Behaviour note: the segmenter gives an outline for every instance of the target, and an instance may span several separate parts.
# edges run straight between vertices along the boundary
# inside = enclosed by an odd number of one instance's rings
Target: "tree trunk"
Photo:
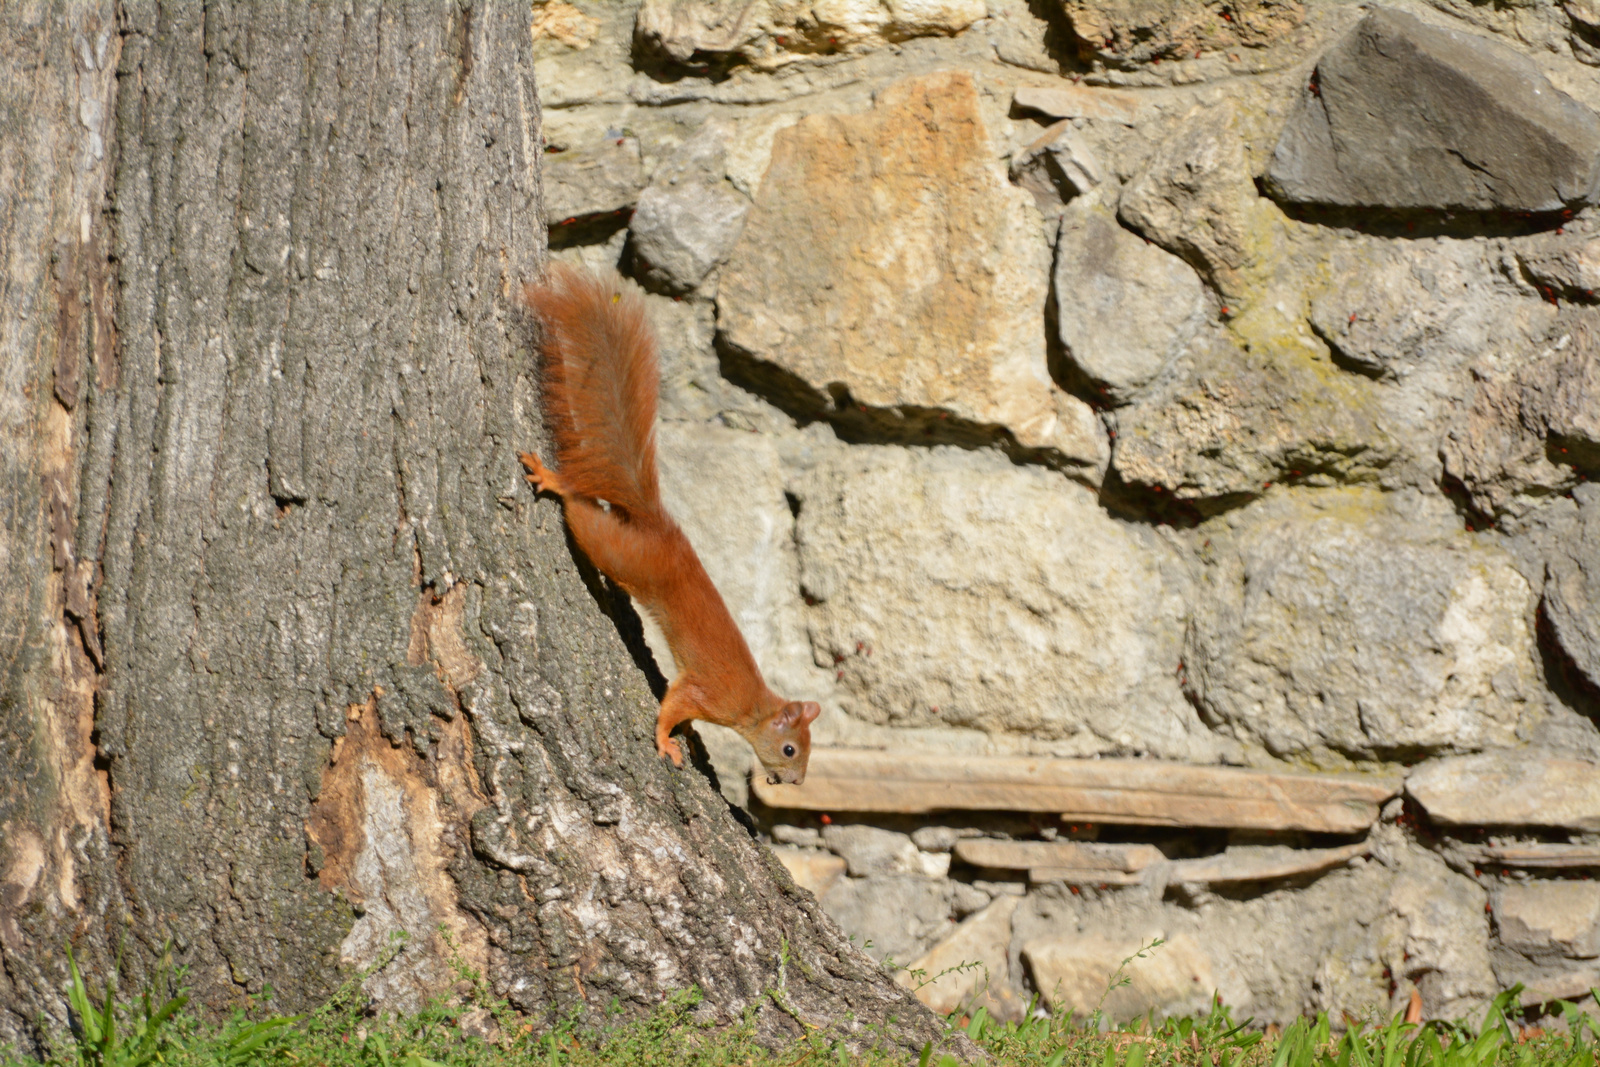
[[[493,988],[526,1013],[653,1008],[668,990],[699,985],[710,1017],[729,1021],[752,1005],[768,1037],[887,1021],[904,1045],[937,1036],[937,1022],[853,946],[732,817],[701,769],[676,771],[653,753],[654,708],[632,610],[573,551],[555,503],[535,500],[520,479],[514,451],[542,443],[527,325],[514,296],[544,259],[538,173],[540,128],[525,4],[166,4],[126,1],[5,13],[0,161],[4,179],[0,505],[0,636],[0,1039],[29,1043],[64,1019],[65,946],[103,973],[125,947],[125,981],[146,979],[168,943],[202,1004],[221,1010],[270,984],[283,1011],[312,1005],[406,930],[404,950],[366,982],[380,1007],[409,1008],[452,987],[451,954],[487,973]]]

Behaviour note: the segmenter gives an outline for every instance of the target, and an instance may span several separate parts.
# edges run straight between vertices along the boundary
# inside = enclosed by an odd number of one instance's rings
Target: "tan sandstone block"
[[[823,896],[846,871],[846,862],[841,858],[830,853],[789,847],[777,846],[771,849],[774,855],[784,866],[797,885],[819,897]]]
[[[1066,85],[1051,87],[1019,87],[1014,91],[1013,100],[1015,108],[1034,111],[1059,119],[1079,117],[1113,121],[1132,126],[1150,116],[1151,108],[1135,93],[1114,89]]]
[[[1550,880],[1501,886],[1493,901],[1495,919],[1502,943],[1532,958],[1563,956],[1577,958],[1590,958],[1600,955],[1600,882]]]
[[[1007,182],[982,116],[977,88],[968,72],[951,71],[898,81],[878,93],[873,110],[861,115],[818,114],[776,134],[769,167],[746,225],[720,276],[718,322],[729,343],[749,357],[779,367],[812,391],[811,404],[827,405],[841,386],[855,405],[923,418],[930,409],[984,427],[1005,427],[1023,447],[1052,449],[1096,479],[1109,457],[1109,443],[1089,407],[1054,385],[1047,370],[1043,321],[1051,253],[1025,192]]]
[[[1329,870],[1371,850],[1365,842],[1329,849],[1298,849],[1282,846],[1239,846],[1213,856],[1168,862],[1158,848],[1148,845],[996,840],[979,839],[959,842],[955,847],[956,857],[974,866],[1028,870],[1030,880],[1037,883],[1060,881],[1072,884],[1131,885],[1143,882],[1216,884],[1280,879]]]
[[[1469,851],[1476,863],[1518,868],[1600,868],[1600,846],[1556,843],[1532,843],[1512,846],[1486,846]]]
[[[1120,964],[1139,949],[1142,942],[1111,939],[1074,930],[1054,938],[1033,940],[1022,946],[1022,959],[1053,1016],[1067,1011],[1081,1019],[1101,1003],[1112,1020],[1128,1020],[1153,1010],[1158,1017],[1204,1012],[1217,987],[1210,958],[1192,936],[1183,933],[1148,951],[1146,958],[1132,960],[1123,971],[1131,980],[1128,985],[1107,991]]]
[[[1600,831],[1600,767],[1592,762],[1510,751],[1432,760],[1413,769],[1406,780],[1406,791],[1421,804],[1431,820],[1444,825],[1531,826],[1554,826],[1583,831]]]
[[[901,985],[914,990],[916,997],[936,1013],[948,1014],[963,1008],[972,1010],[981,1005],[1000,1018],[1020,1018],[1023,1007],[1009,979],[1009,952],[1012,916],[1023,897],[1006,895],[998,898],[962,923],[948,936],[911,964],[895,978]],[[965,963],[978,965],[960,969]]]
[[[1023,869],[1051,867],[1097,869],[1102,871],[1132,873],[1164,860],[1162,852],[1153,845],[1087,843],[1064,841],[1014,841],[990,839],[973,839],[958,842],[953,849],[957,858],[973,866],[996,868]]]

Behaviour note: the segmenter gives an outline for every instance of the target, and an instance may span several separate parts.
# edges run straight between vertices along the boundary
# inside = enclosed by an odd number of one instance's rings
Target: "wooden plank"
[[[1376,822],[1379,806],[1399,791],[1399,777],[1292,773],[1147,760],[988,756],[971,757],[847,749],[819,749],[813,752],[804,785],[769,784],[761,774],[753,777],[751,790],[762,803],[778,809],[920,814],[941,811],[1012,811],[1053,812],[1070,821],[1139,825],[1296,830],[1350,834],[1362,832]]]

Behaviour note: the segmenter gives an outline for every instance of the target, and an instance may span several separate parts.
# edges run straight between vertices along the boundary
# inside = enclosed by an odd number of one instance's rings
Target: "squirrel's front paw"
[[[548,487],[550,480],[550,472],[535,454],[524,452],[519,454],[519,460],[527,470],[525,478],[534,488],[536,492],[542,492]]]
[[[675,766],[680,769],[683,767],[683,754],[677,741],[672,738],[666,738],[658,741],[658,755],[670,758]]]

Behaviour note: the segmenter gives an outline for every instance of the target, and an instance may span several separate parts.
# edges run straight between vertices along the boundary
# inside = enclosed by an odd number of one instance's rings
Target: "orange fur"
[[[583,553],[661,625],[679,669],[662,702],[656,732],[658,752],[682,766],[682,752],[669,734],[679,723],[699,719],[736,729],[750,742],[775,781],[802,782],[810,749],[809,725],[821,710],[815,703],[787,702],[767,688],[752,654],[689,542],[661,502],[656,468],[654,427],[659,377],[655,342],[641,298],[613,275],[602,277],[557,264],[543,284],[526,286],[524,296],[542,327],[543,400],[557,467],[553,472],[531,453],[521,454],[529,483],[562,498],[569,528]]]

